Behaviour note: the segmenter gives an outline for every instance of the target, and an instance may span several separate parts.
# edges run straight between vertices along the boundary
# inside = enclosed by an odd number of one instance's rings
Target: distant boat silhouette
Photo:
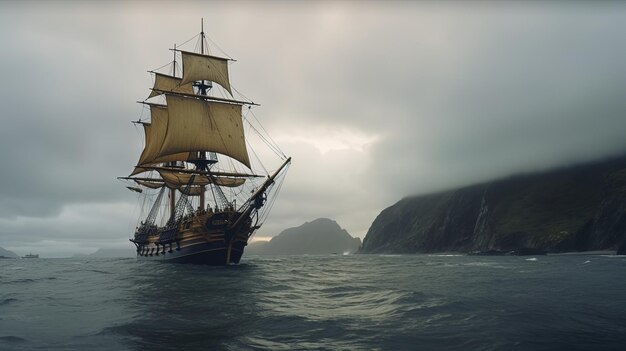
[[[39,255],[38,254],[34,254],[31,253],[27,254],[21,258],[39,258]]]

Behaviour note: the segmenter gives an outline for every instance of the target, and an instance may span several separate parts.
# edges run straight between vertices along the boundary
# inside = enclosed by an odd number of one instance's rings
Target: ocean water
[[[136,261],[132,259],[56,259],[0,260],[0,350],[584,350],[626,350],[626,257],[589,256],[488,257],[444,255],[352,255],[348,256],[245,257],[239,266],[211,267]]]

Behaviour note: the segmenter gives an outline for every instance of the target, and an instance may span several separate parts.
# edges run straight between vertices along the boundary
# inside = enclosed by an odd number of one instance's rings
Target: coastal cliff
[[[1,247],[0,248],[0,258],[18,258],[19,256],[15,253],[11,251],[5,249]]]
[[[626,244],[626,156],[619,158],[541,173],[523,175],[439,193],[406,198],[381,212],[370,227],[359,253],[408,253],[454,251],[461,252],[497,250],[516,250],[522,248],[532,248],[555,252],[602,250],[617,250],[622,244]]]

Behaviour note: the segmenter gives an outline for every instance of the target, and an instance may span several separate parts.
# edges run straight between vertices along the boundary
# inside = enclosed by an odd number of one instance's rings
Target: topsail
[[[195,81],[206,80],[214,82],[218,84],[228,91],[232,95],[228,71],[227,59],[208,55],[204,55],[190,52],[182,51],[183,71],[183,76],[181,84],[186,84]]]
[[[166,133],[157,157],[166,157],[180,153],[204,151],[219,153],[230,157],[240,162],[250,168],[250,163],[245,140],[241,112],[241,105],[212,101],[169,94],[166,93],[168,117]]]
[[[148,97],[149,98],[160,95],[164,92],[170,92],[190,94],[194,93],[192,83],[182,84],[182,80],[183,79],[155,72],[155,81],[152,92]]]
[[[143,124],[145,137],[145,146],[137,165],[140,166],[152,165],[160,163],[178,161],[185,161],[190,157],[188,152],[160,155],[161,148],[168,128],[168,110],[166,106],[158,105],[150,105],[151,119],[151,123],[147,124]]]

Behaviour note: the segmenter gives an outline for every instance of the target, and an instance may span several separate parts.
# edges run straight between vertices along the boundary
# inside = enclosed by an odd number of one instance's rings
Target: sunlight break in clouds
[[[369,147],[379,140],[379,136],[374,134],[370,135],[353,129],[345,128],[314,127],[310,129],[297,129],[278,135],[276,139],[279,144],[284,143],[296,144],[300,143],[310,145],[316,148],[321,154],[325,154],[331,151],[335,151],[350,150],[360,152],[364,152]]]

